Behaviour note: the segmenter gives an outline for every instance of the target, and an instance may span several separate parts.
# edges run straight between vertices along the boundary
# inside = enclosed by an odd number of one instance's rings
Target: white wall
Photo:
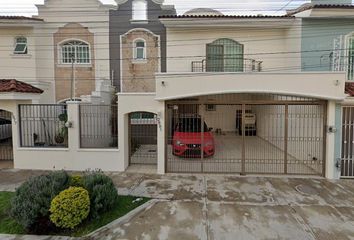
[[[341,100],[345,98],[344,90],[345,80],[345,73],[319,72],[312,72],[310,73],[175,73],[162,73],[156,74],[156,98],[160,100],[166,100],[205,95],[233,93],[270,93],[283,94],[293,96],[300,96],[327,99],[334,99]]]
[[[206,53],[206,44],[211,43],[219,38],[229,38],[244,44],[244,57],[259,61],[263,61],[262,66],[263,70],[266,71],[287,67],[288,62],[283,60],[287,57],[282,55],[267,54],[267,53],[282,52],[297,51],[300,45],[294,45],[286,39],[292,31],[291,35],[299,33],[287,29],[280,29],[236,27],[211,27],[206,29],[201,26],[193,28],[167,28],[167,72],[171,73],[178,72],[191,72],[191,62],[205,59]],[[297,65],[294,67],[300,67],[300,61],[291,63]],[[287,71],[286,68],[281,71]],[[300,38],[301,35],[296,36]]]
[[[236,130],[236,110],[240,110],[242,109],[241,105],[216,105],[216,111],[205,111],[204,109],[204,119],[207,124],[209,128],[212,127],[214,132],[216,129],[220,129],[224,132],[235,132]],[[203,106],[199,106],[201,107],[205,107],[204,104]]]
[[[51,97],[51,86],[43,79],[37,77],[37,66],[36,62],[38,50],[36,43],[37,34],[34,28],[37,25],[43,24],[39,21],[35,23],[20,24],[12,23],[13,26],[4,24],[3,26],[0,22],[0,50],[1,54],[0,61],[0,73],[2,79],[14,79],[28,83],[45,91],[40,97],[38,101],[43,102],[48,102]],[[22,55],[18,54],[14,54],[15,44],[15,38],[20,36],[27,37],[28,54]]]
[[[157,136],[158,142],[157,140],[158,172],[160,174],[165,174],[165,115],[165,105],[163,101],[155,101],[155,94],[147,93],[146,94],[142,93],[137,94],[131,93],[118,93],[118,102],[119,106],[118,113],[119,140],[120,153],[119,158],[124,160],[124,170],[129,166],[129,136],[128,132],[129,126],[129,119],[128,114],[134,112],[149,112],[157,114],[157,120],[158,124],[157,131],[158,131]]]
[[[104,171],[124,171],[123,161],[119,157],[119,149],[80,149],[79,113],[78,112],[79,102],[68,102],[68,121],[73,122],[73,127],[69,129],[69,147],[60,149],[50,148],[22,148],[17,140],[14,145],[15,158],[14,159],[14,167],[17,169],[32,169],[51,170],[55,169],[58,170],[63,169],[70,170],[83,171],[89,169],[101,169]],[[18,126],[16,126],[16,134],[17,132]]]

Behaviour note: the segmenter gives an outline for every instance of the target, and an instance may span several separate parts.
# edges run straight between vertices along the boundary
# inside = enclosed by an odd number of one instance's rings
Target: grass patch
[[[112,210],[101,215],[99,219],[95,219],[90,221],[85,221],[69,234],[70,236],[78,237],[86,235],[101,227],[106,225],[111,222],[125,215],[134,209],[151,199],[146,198],[142,198],[142,201],[132,203],[138,197],[126,196],[119,196],[118,198],[118,202],[114,208]]]
[[[14,193],[10,192],[0,192],[0,233],[7,234],[24,234],[26,230],[9,216],[10,203],[11,199],[14,195]]]
[[[111,222],[125,215],[134,209],[150,200],[151,199],[145,198],[140,198],[143,200],[138,202],[134,202],[138,197],[126,196],[119,196],[118,201],[114,208],[110,211],[103,214],[97,219],[90,220],[86,220],[81,224],[73,230],[59,230],[52,233],[48,233],[48,235],[58,235],[78,237],[86,235],[101,227],[106,225]],[[14,193],[8,192],[0,192],[0,234],[24,234],[27,232],[9,216],[8,212],[10,208],[10,202],[13,195],[14,197]]]

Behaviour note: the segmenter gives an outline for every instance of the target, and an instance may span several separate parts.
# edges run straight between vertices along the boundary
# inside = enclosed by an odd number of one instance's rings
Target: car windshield
[[[177,131],[182,132],[201,132],[202,128],[201,127],[201,119],[199,118],[181,118],[180,120],[179,118],[179,123],[177,127]],[[204,123],[204,132],[208,132],[208,128],[205,122]]]

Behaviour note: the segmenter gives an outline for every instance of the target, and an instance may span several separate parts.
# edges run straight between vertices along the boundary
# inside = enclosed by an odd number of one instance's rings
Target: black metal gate
[[[140,164],[153,165],[157,165],[157,118],[156,114],[145,112],[136,112],[129,115],[129,135],[130,143],[129,147],[130,159],[130,165]]]
[[[199,103],[187,102],[172,102],[167,104],[167,125],[166,172],[227,173],[252,174],[268,174],[323,175],[325,167],[325,139],[326,103],[312,100],[304,101],[300,99],[296,101],[286,99],[261,101],[248,101],[232,100],[228,97],[227,101],[215,101],[211,102],[198,100]]]
[[[12,135],[12,114],[9,112],[2,110],[0,110],[0,165],[4,166],[8,164],[12,164],[9,162],[13,161],[13,156]]]

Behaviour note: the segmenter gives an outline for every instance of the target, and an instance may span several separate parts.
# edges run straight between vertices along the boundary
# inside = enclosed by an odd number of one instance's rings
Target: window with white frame
[[[146,44],[145,40],[141,39],[138,39],[134,41],[134,57],[133,55],[134,60],[145,60],[146,58]]]
[[[133,7],[132,15],[132,19],[135,20],[139,21],[146,20],[148,19],[147,14],[147,2],[144,0],[134,0],[132,4],[133,4],[132,9]]]
[[[16,37],[15,40],[15,45],[14,54],[26,54],[28,53],[27,38],[25,37]]]
[[[64,64],[78,63],[79,64],[90,64],[91,61],[90,56],[90,49],[89,44],[86,43],[81,41],[75,40],[71,40],[73,41],[68,41],[62,44],[61,44],[60,48],[61,52],[61,63]]]

